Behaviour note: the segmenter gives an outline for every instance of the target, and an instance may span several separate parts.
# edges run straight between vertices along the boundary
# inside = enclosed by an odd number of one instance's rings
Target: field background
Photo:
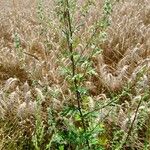
[[[118,144],[126,136],[125,132],[130,134],[125,145],[122,146],[125,150],[129,149],[150,150],[150,124],[149,120],[150,114],[150,45],[150,0],[125,0],[111,1],[112,12],[107,16],[110,23],[105,29],[99,28],[91,41],[93,27],[95,22],[99,19],[103,18],[104,12],[103,8],[105,1],[94,0],[95,5],[90,5],[85,16],[81,16],[82,7],[86,8],[87,1],[77,0],[77,9],[74,18],[74,22],[76,25],[83,22],[83,26],[76,33],[74,37],[75,45],[74,47],[75,51],[84,56],[88,56],[94,46],[101,49],[101,53],[91,58],[92,64],[95,74],[91,76],[85,76],[86,80],[83,84],[87,89],[89,93],[86,103],[86,110],[91,111],[97,106],[97,103],[103,104],[107,104],[117,98],[117,102],[109,105],[103,109],[99,110],[99,115],[96,121],[103,125],[105,132],[99,137],[101,145],[105,149],[117,150]],[[0,93],[0,150],[6,150],[25,149],[24,145],[32,145],[32,137],[35,133],[36,125],[36,115],[37,99],[41,99],[40,108],[40,115],[44,125],[44,130],[47,134],[48,122],[48,114],[47,109],[51,107],[56,111],[55,117],[58,123],[60,118],[59,114],[63,110],[63,106],[74,104],[75,107],[78,104],[74,101],[75,96],[72,92],[66,76],[61,74],[61,66],[65,66],[69,67],[71,63],[69,59],[63,56],[63,52],[67,49],[67,43],[62,33],[62,26],[56,14],[55,9],[57,5],[53,0],[0,0]],[[41,150],[46,142],[46,134],[40,148]],[[85,72],[80,65],[76,71]],[[86,47],[89,41],[93,43]],[[55,144],[52,150],[57,149]]]

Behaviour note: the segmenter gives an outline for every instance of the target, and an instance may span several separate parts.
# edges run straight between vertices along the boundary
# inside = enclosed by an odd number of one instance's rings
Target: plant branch
[[[36,56],[27,52],[23,52],[24,54],[29,55],[29,56],[34,58],[35,59],[39,61],[39,58]]]
[[[125,145],[129,138],[131,134],[132,130],[134,126],[134,123],[137,117],[140,105],[141,105],[143,99],[142,97],[138,104],[137,108],[136,108],[134,117],[132,123],[131,121],[131,125],[127,133],[127,135],[122,145],[122,147]]]
[[[76,74],[76,68],[73,52],[72,37],[73,36],[72,25],[70,13],[69,8],[69,1],[67,0],[65,0],[66,6],[67,7],[64,13],[64,19],[65,19],[68,30],[67,29],[66,36],[67,40],[68,48],[71,54],[70,58],[71,62],[72,72],[72,78],[73,76],[73,79]],[[79,111],[82,123],[82,124],[84,131],[85,133],[86,131],[86,127],[84,117],[82,111],[81,101],[82,101],[81,95],[79,91],[78,90],[78,82],[76,78],[73,81],[73,82],[75,89],[77,103],[78,107],[78,111]],[[90,141],[86,140],[87,145],[90,150],[89,142]]]

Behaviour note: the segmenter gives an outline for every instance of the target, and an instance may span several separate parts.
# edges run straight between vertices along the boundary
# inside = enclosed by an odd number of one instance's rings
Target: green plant
[[[40,150],[42,148],[42,144],[44,139],[44,126],[41,116],[41,98],[38,97],[37,100],[36,112],[35,117],[36,121],[35,119],[35,132],[33,136],[32,137],[33,147],[34,145],[35,150]]]
[[[76,33],[79,29],[80,25],[76,24],[74,19],[76,11],[76,1],[72,0],[59,0],[57,3],[56,12],[60,22],[60,27],[62,31],[62,36],[64,37],[63,41],[66,43],[66,47],[62,51],[62,60],[69,59],[69,64],[62,66],[61,71],[66,78],[67,83],[72,95],[71,99],[71,103],[66,103],[63,107],[60,113],[60,120],[56,124],[58,123],[58,129],[55,129],[55,133],[52,142],[54,145],[58,145],[57,149],[63,149],[67,146],[73,149],[103,149],[103,145],[101,141],[101,134],[104,134],[105,130],[102,122],[94,122],[94,120],[98,118],[99,112],[94,111],[90,113],[88,105],[89,101],[89,96],[88,90],[85,83],[91,77],[97,74],[93,66],[92,58],[101,53],[101,49],[98,46],[98,41],[104,38],[101,34],[100,28],[106,29],[107,25],[101,26],[107,21],[106,17],[110,13],[110,9],[109,4],[111,3],[106,2],[104,9],[104,20],[97,20],[93,25],[92,35],[91,36],[80,54],[79,50],[78,52],[77,46],[81,43],[76,43],[77,38]],[[84,9],[84,14],[84,18],[88,12],[88,8],[95,3],[89,0]],[[84,52],[86,48],[91,48],[91,52],[85,55]]]

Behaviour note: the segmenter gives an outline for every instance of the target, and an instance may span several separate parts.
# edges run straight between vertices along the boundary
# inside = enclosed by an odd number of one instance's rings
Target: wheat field
[[[36,98],[38,97],[41,101],[41,107],[40,114],[46,127],[48,122],[47,108],[52,105],[58,114],[66,103],[73,103],[69,100],[73,97],[65,78],[60,72],[60,64],[69,65],[68,59],[62,56],[62,49],[65,49],[66,45],[62,36],[59,21],[53,14],[55,5],[55,2],[51,0],[45,0],[41,1],[35,0],[1,0],[0,3],[0,88],[0,150],[4,150],[27,149],[19,145],[24,145],[28,138],[33,135],[35,127],[35,116],[37,104]],[[128,121],[133,120],[139,100],[144,97],[145,91],[150,92],[150,0],[112,0],[112,11],[109,17],[111,23],[105,31],[107,35],[103,40],[98,42],[97,46],[102,49],[101,53],[92,59],[96,74],[89,78],[85,84],[88,88],[91,97],[94,97],[95,100],[89,100],[89,109],[95,106],[97,101],[104,103],[108,103],[112,97],[110,93],[116,95],[123,91],[125,86],[129,83],[132,88],[127,97],[121,97],[118,103],[112,106],[109,106],[101,110],[101,119],[102,117],[108,130],[106,133],[108,143],[103,146],[107,149],[113,149],[110,141],[114,139],[112,133],[114,127],[122,131],[127,132],[129,128]],[[125,149],[135,149],[140,150],[144,149],[145,141],[150,146],[150,133],[149,129],[150,125],[149,119],[150,115],[150,96],[145,100],[143,100],[134,123],[135,130],[130,137]],[[94,0],[97,5],[91,6],[87,16],[82,18],[78,11],[75,15],[75,22],[85,21],[85,23],[76,34],[77,38],[76,50],[80,52],[90,38],[92,25],[97,19],[102,17],[103,7],[104,1]],[[84,1],[79,0],[77,1],[79,9],[84,5]],[[91,51],[91,47],[87,47],[83,54],[86,55]],[[60,94],[56,98],[49,94],[55,92]],[[142,125],[139,127],[137,122],[142,122]],[[42,6],[38,7],[40,2],[42,2]],[[79,39],[80,44],[77,43]]]

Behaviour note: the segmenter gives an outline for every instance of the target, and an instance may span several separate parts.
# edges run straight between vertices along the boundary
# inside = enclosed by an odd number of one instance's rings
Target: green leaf
[[[81,118],[79,114],[76,114],[75,117],[75,121],[81,121]]]
[[[59,146],[59,150],[64,150],[64,145],[60,145],[62,146]]]
[[[96,73],[95,69],[91,68],[87,73],[87,74],[92,75],[97,75],[97,71]]]
[[[85,87],[80,87],[82,86],[78,87],[78,91],[81,95],[85,95],[89,92],[88,91]]]
[[[84,77],[84,74],[82,73],[78,73],[80,74],[76,74],[72,79],[73,80],[75,80],[79,82],[83,81]]]

